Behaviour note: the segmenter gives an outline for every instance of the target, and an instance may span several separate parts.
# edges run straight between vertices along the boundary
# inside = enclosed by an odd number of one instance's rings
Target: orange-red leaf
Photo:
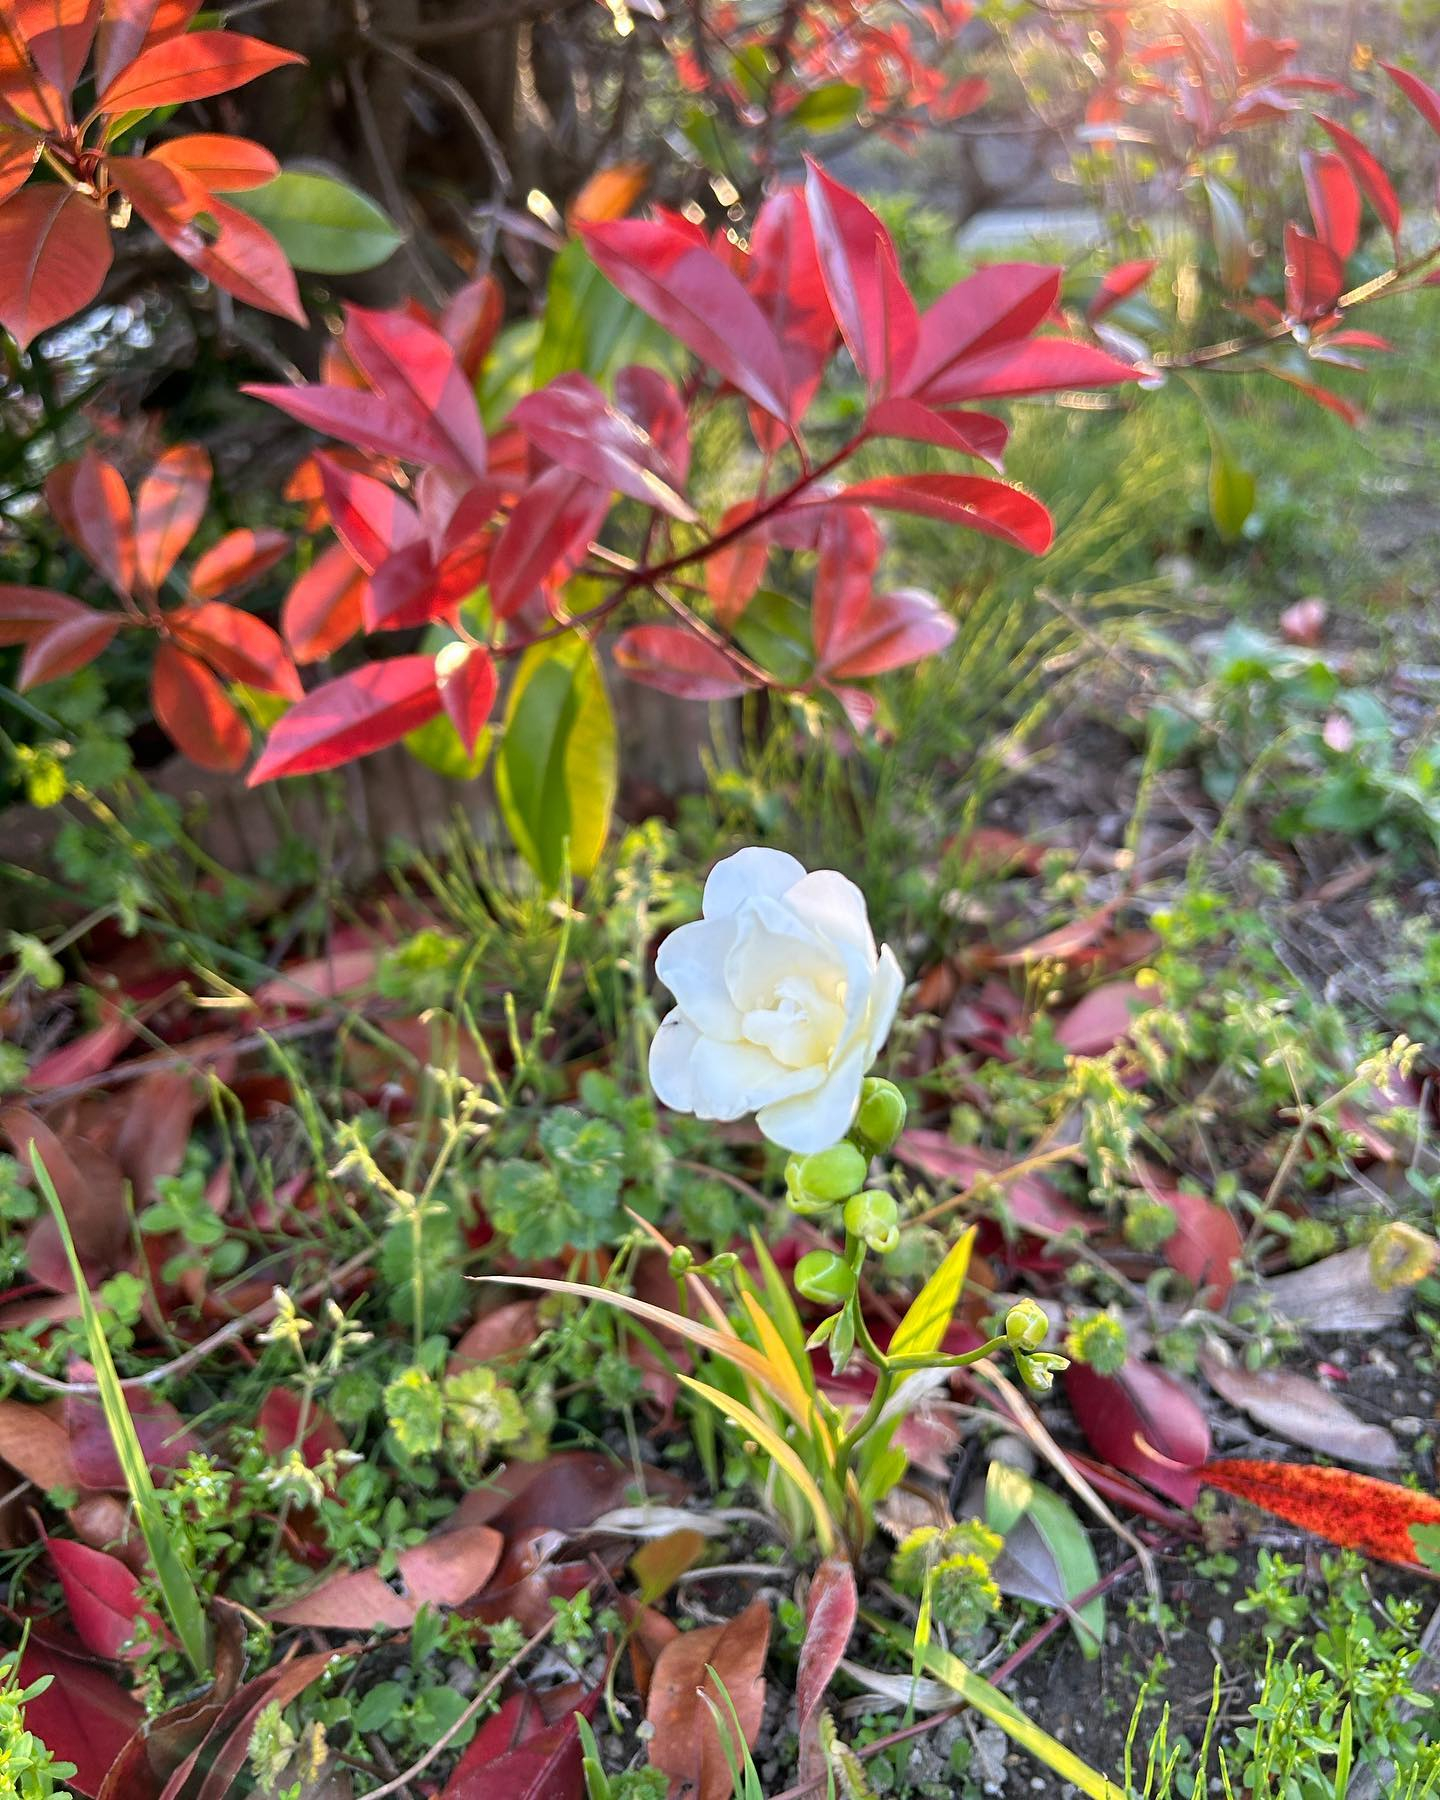
[[[246,303],[305,325],[306,319],[293,272],[276,238],[264,227],[241,211],[214,199],[207,208],[219,231],[216,239],[185,260],[223,290]]]
[[[187,650],[201,658],[219,674],[265,692],[299,701],[303,691],[299,678],[278,634],[259,618],[222,602],[210,601],[169,614],[167,623],[174,638]]]
[[[291,540],[286,532],[273,528],[241,529],[230,532],[198,559],[190,575],[190,590],[197,599],[208,600],[242,587],[257,579],[275,565],[289,551]]]
[[[329,545],[292,587],[282,606],[282,631],[296,663],[305,664],[323,659],[352,638],[361,628],[367,578],[342,543]]]
[[[764,1665],[770,1630],[770,1616],[764,1601],[758,1599],[724,1625],[704,1626],[678,1636],[665,1645],[656,1660],[646,1716],[653,1729],[649,1762],[670,1776],[676,1792],[684,1792],[694,1800],[728,1800],[733,1788],[716,1721],[705,1701],[707,1695],[728,1727],[730,1720],[726,1701],[716,1687],[717,1676],[735,1710],[746,1743],[753,1747],[758,1735],[765,1703]]]
[[[94,81],[97,92],[103,92],[143,49],[183,33],[199,8],[200,0],[103,0],[94,65]]]
[[[41,141],[38,136],[17,128],[0,129],[0,204],[22,187],[34,168],[40,153]]]
[[[129,595],[134,585],[136,565],[135,528],[131,498],[118,468],[90,449],[76,462],[55,470],[45,484],[46,497],[55,520],[116,591]]]
[[[25,188],[0,207],[0,320],[23,350],[41,332],[78,313],[96,297],[113,260],[110,230],[104,208],[59,183]]]
[[[136,511],[137,562],[139,579],[152,592],[157,591],[199,525],[208,499],[211,476],[210,458],[199,445],[187,444],[170,447],[157,461],[139,489]]]
[[[219,772],[233,772],[243,765],[250,748],[250,733],[245,721],[223,690],[221,683],[201,661],[168,643],[162,643],[157,650],[152,677],[152,706],[157,721],[184,755],[201,767]]]
[[[437,714],[442,704],[431,656],[408,655],[366,665],[310,693],[278,721],[247,782],[251,786],[279,776],[299,775],[331,769],[394,743]]]
[[[98,104],[104,113],[113,114],[178,104],[226,92],[280,66],[305,61],[299,54],[259,39],[220,30],[192,32],[168,39],[145,50],[103,90]]]
[[[1440,1498],[1342,1468],[1238,1459],[1204,1464],[1201,1480],[1334,1543],[1386,1561],[1413,1567],[1423,1566],[1410,1533],[1413,1526],[1440,1526]]]
[[[27,644],[17,679],[17,687],[23,691],[72,673],[85,666],[103,652],[115,635],[121,622],[117,616],[86,608],[56,623]]]
[[[163,143],[150,153],[149,161],[157,161],[178,172],[191,176],[211,193],[241,191],[263,185],[281,172],[279,162],[265,147],[251,140],[231,135],[203,133],[183,136]]]

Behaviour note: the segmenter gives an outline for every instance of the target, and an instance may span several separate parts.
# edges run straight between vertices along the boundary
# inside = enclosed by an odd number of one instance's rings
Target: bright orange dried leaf
[[[1410,1532],[1414,1526],[1440,1526],[1440,1498],[1337,1467],[1238,1459],[1206,1464],[1200,1473],[1203,1481],[1334,1543],[1379,1559],[1411,1567],[1423,1567]]]

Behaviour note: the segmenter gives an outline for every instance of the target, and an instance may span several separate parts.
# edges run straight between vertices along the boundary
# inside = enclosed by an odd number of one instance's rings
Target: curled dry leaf
[[[1396,1440],[1386,1426],[1365,1422],[1321,1384],[1289,1369],[1248,1370],[1227,1355],[1209,1351],[1200,1356],[1200,1368],[1209,1384],[1222,1398],[1280,1436],[1320,1454],[1374,1469],[1392,1469],[1404,1460]]]
[[[765,1700],[764,1664],[772,1621],[765,1603],[758,1599],[725,1625],[703,1627],[681,1634],[664,1647],[656,1661],[646,1717],[653,1730],[649,1753],[651,1764],[670,1776],[672,1800],[728,1800],[732,1792],[731,1774],[712,1713],[702,1696],[708,1696],[728,1724],[729,1709],[713,1678],[718,1677],[733,1704],[746,1745],[753,1747],[758,1737]]]

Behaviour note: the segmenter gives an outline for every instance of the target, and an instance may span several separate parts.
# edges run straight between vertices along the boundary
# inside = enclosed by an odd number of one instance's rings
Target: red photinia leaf
[[[844,1655],[857,1618],[858,1598],[853,1566],[844,1558],[830,1557],[821,1563],[812,1581],[806,1605],[806,1626],[801,1648],[796,1683],[796,1701],[800,1747],[800,1781],[824,1777],[826,1764],[819,1737],[819,1713],[826,1693]]]
[[[1141,1181],[1151,1199],[1169,1208],[1176,1216],[1176,1230],[1161,1248],[1168,1264],[1198,1289],[1211,1289],[1208,1305],[1219,1310],[1236,1281],[1233,1265],[1243,1257],[1244,1242],[1238,1226],[1226,1208],[1200,1195],[1172,1185],[1142,1168]]]
[[[493,708],[498,682],[493,662],[484,646],[457,644],[441,649],[436,658],[436,677],[444,710],[454,725],[468,755],[473,755],[481,733]]]
[[[68,101],[54,83],[43,74],[32,57],[21,30],[15,6],[0,7],[0,101],[6,112],[43,132],[64,134],[69,117]]]
[[[152,674],[151,697],[154,717],[181,752],[200,767],[219,772],[233,772],[242,766],[250,750],[250,733],[244,719],[225,693],[221,684],[205,664],[169,643],[162,643],[157,650]]]
[[[97,296],[112,261],[111,233],[104,208],[62,184],[28,186],[0,206],[0,319],[23,350],[37,334],[78,313]]]
[[[542,585],[567,576],[598,532],[610,509],[610,492],[571,470],[555,467],[546,470],[521,496],[499,536],[489,563],[491,602],[497,619],[511,617]]]
[[[77,1768],[73,1784],[85,1793],[98,1794],[107,1772],[144,1718],[143,1707],[114,1677],[84,1656],[72,1654],[32,1631],[20,1660],[17,1679],[23,1690],[49,1676],[49,1685],[25,1703],[26,1726]]]
[[[438,330],[452,350],[467,380],[475,381],[503,322],[504,312],[503,290],[494,275],[486,274],[467,284],[447,301],[438,320]]]
[[[261,619],[225,603],[211,601],[178,610],[166,616],[166,625],[181,647],[204,659],[220,675],[259,690],[298,701],[304,693],[299,677],[279,635]]]
[[[217,193],[247,190],[264,184],[280,173],[280,163],[265,147],[251,140],[230,135],[202,133],[183,136],[163,142],[150,152],[149,159],[195,180],[208,192]]]
[[[147,591],[157,592],[197,528],[203,516],[210,491],[211,467],[209,455],[197,444],[172,446],[159,458],[139,488],[136,505],[137,573]]]
[[[1416,108],[1433,131],[1440,135],[1440,93],[1431,85],[1413,73],[1382,61],[1381,66]]]
[[[940,380],[955,363],[1028,337],[1049,314],[1058,300],[1061,271],[1051,266],[1020,263],[995,265],[977,271],[940,296],[920,318],[917,348],[904,386],[907,393],[918,393]]]
[[[219,235],[193,253],[178,251],[189,264],[217,286],[246,303],[304,325],[307,321],[290,264],[275,237],[248,214],[212,198],[206,209]]]
[[[819,260],[803,189],[789,186],[765,199],[750,239],[751,253],[746,275],[748,289],[772,325],[779,340],[790,384],[792,416],[798,422],[809,406],[836,344],[837,329]]]
[[[66,1397],[64,1417],[79,1485],[95,1489],[124,1489],[125,1477],[103,1409],[97,1396],[71,1394]],[[147,1390],[127,1390],[125,1398],[145,1460],[153,1475],[182,1467],[200,1445],[174,1406]],[[72,1382],[94,1382],[94,1369],[88,1364],[75,1361],[68,1372]]]
[[[17,686],[21,692],[77,671],[103,652],[118,631],[121,621],[117,616],[85,608],[51,626],[28,642],[18,673]]]
[[[230,532],[201,556],[194,565],[189,578],[190,591],[196,599],[205,600],[236,590],[259,578],[277,563],[291,547],[290,534],[274,528],[240,529]]]
[[[392,744],[439,713],[442,704],[431,656],[406,655],[360,668],[308,694],[277,722],[246,784],[252,786],[267,780],[331,769]]]
[[[503,1708],[473,1740],[442,1791],[441,1800],[582,1800],[586,1792],[583,1751],[575,1716],[578,1711],[589,1717],[601,1696],[598,1688],[548,1725],[538,1702],[524,1693],[506,1704],[516,1710],[508,1718]]]
[[[498,1567],[505,1542],[502,1534],[487,1525],[469,1525],[434,1534],[424,1542],[397,1554],[397,1571],[405,1592],[399,1593],[373,1568],[342,1572],[326,1579],[310,1592],[269,1611],[267,1616],[279,1623],[368,1632],[381,1627],[404,1629],[413,1623],[421,1605],[456,1607],[483,1588]]]
[[[128,1229],[123,1176],[112,1158],[82,1138],[60,1138],[43,1119],[25,1107],[13,1106],[0,1111],[0,1132],[7,1138],[17,1159],[28,1169],[33,1154],[38,1153],[50,1175],[60,1199],[86,1279],[94,1286],[117,1270],[128,1251]],[[58,1293],[73,1292],[73,1283],[54,1219],[45,1212],[31,1225],[27,1239],[27,1262],[32,1278]]]
[[[104,1659],[120,1658],[143,1619],[154,1637],[164,1640],[168,1635],[158,1617],[143,1606],[137,1576],[118,1558],[69,1539],[47,1538],[45,1547],[65,1595],[70,1621],[85,1647]]]
[[[947,1182],[962,1190],[1004,1171],[1004,1159],[975,1146],[957,1144],[944,1133],[927,1127],[906,1130],[895,1149],[898,1158],[933,1181]],[[1001,1180],[1007,1213],[1025,1230],[1043,1237],[1057,1236],[1072,1230],[1087,1235],[1099,1229],[1099,1218],[1083,1212],[1042,1176],[1029,1175]]]
[[[988,462],[999,470],[1010,430],[1003,421],[984,413],[961,410],[940,411],[914,398],[895,396],[881,401],[867,416],[867,429],[872,436],[897,438],[952,449]]]
[[[901,383],[915,355],[919,329],[917,310],[899,274],[893,243],[884,225],[859,197],[834,180],[815,162],[809,159],[805,193],[807,210],[830,307],[857,368],[875,392]]]
[[[688,233],[666,223],[623,220],[581,228],[593,261],[617,288],[697,356],[764,411],[785,422],[789,415],[789,385],[782,353],[770,323],[736,277],[721,261]]]
[[[187,260],[204,245],[203,235],[191,223],[202,209],[208,208],[209,196],[196,177],[153,158],[113,156],[108,163],[114,181],[151,228]]]
[[[1344,285],[1343,265],[1335,251],[1294,224],[1288,222],[1285,228],[1285,275],[1287,312],[1296,320],[1307,321],[1324,317],[1333,311]]]
[[[884,542],[871,514],[861,507],[828,508],[821,519],[812,603],[812,638],[822,668],[842,659],[854,639],[855,626],[873,600],[872,580]]]
[[[68,94],[78,82],[93,41],[100,14],[100,0],[19,0],[19,23],[35,66],[60,92]]]
[[[616,640],[613,652],[616,665],[634,680],[681,698],[704,702],[732,698],[759,685],[754,677],[726,657],[721,650],[682,626],[657,624],[631,627]]]
[[[455,352],[436,329],[405,312],[377,312],[350,305],[346,310],[345,348],[380,398],[411,418],[417,433],[432,440],[435,452],[422,459],[463,475],[484,475],[487,463],[486,439],[472,385],[458,363]]]
[[[0,645],[28,643],[57,623],[84,614],[89,610],[80,602],[53,590],[0,584]]]
[[[1279,365],[1266,365],[1264,372],[1294,388],[1310,400],[1335,414],[1352,427],[1358,426],[1362,416],[1360,410],[1342,397],[1306,379],[1292,370]]]
[[[870,594],[863,610],[851,619],[846,635],[832,641],[823,658],[823,672],[831,680],[857,680],[885,673],[943,651],[954,639],[957,624],[931,593],[916,589]]]
[[[915,391],[931,406],[990,398],[1015,397],[1080,388],[1114,385],[1136,379],[1135,369],[1096,347],[1060,338],[1039,338],[1015,344],[1001,344],[959,360]]]
[[[97,92],[103,91],[138,55],[147,44],[155,44],[185,31],[200,5],[200,0],[102,0],[102,14],[96,45],[94,80]]]
[[[314,459],[320,471],[323,498],[334,529],[356,564],[370,575],[395,552],[420,539],[423,530],[413,507],[386,483],[358,471],[325,454],[319,452]]]
[[[227,1800],[239,1786],[258,1718],[268,1704],[281,1712],[335,1664],[329,1651],[294,1657],[267,1670],[238,1689],[225,1704],[202,1742],[180,1763],[161,1792],[160,1800],[177,1800],[181,1794],[200,1800]],[[192,1782],[199,1764],[203,1777],[197,1792]],[[116,1796],[113,1800],[130,1800],[130,1796]]]
[[[1099,1456],[1183,1506],[1192,1506],[1199,1490],[1200,1470],[1210,1455],[1210,1433],[1202,1410],[1179,1380],[1160,1369],[1130,1357],[1117,1377],[1103,1377],[1083,1363],[1073,1361],[1064,1373],[1067,1398],[1084,1434]]]
[[[1401,206],[1389,176],[1371,151],[1346,128],[1318,114],[1317,121],[1329,136],[1393,240],[1398,238],[1402,221]]]
[[[98,1008],[102,1023],[73,1038],[66,1044],[30,1065],[26,1084],[33,1092],[85,1081],[109,1068],[136,1034],[137,1022],[113,1005],[102,1002]]]
[[[1055,1033],[1056,1042],[1071,1055],[1090,1057],[1103,1055],[1127,1038],[1137,1014],[1153,1003],[1153,998],[1133,981],[1123,980],[1102,984],[1083,995],[1058,1024]]]
[[[1340,1468],[1239,1459],[1207,1462],[1199,1473],[1203,1481],[1314,1534],[1381,1560],[1412,1567],[1423,1566],[1410,1533],[1413,1526],[1440,1526],[1440,1497]]]
[[[1046,507],[1021,490],[985,477],[942,473],[924,473],[917,475],[880,476],[851,485],[832,497],[832,503],[869,506],[909,513],[971,528],[1036,554],[1043,554],[1053,541],[1053,523]]]
[[[35,134],[16,128],[0,128],[0,203],[6,201],[24,185],[32,172],[39,157],[42,140]]]
[[[78,1489],[82,1484],[71,1452],[69,1435],[64,1425],[39,1406],[32,1406],[11,1398],[0,1399],[0,1460],[43,1493],[65,1489]]]
[[[101,91],[97,106],[107,115],[174,105],[226,92],[280,66],[306,60],[294,52],[256,38],[221,30],[190,32],[148,47]]]
[[[277,384],[246,384],[241,391],[274,404],[304,425],[341,439],[371,453],[417,464],[449,466],[453,456],[431,420],[410,404],[402,404],[375,393],[351,387],[326,384],[285,385]]]
[[[1102,317],[1116,305],[1142,287],[1157,267],[1157,263],[1153,258],[1119,264],[1106,272],[1087,308],[1087,317],[1092,323]]]
[[[611,407],[596,383],[579,371],[560,375],[542,389],[523,398],[512,410],[511,420],[541,452],[562,467],[586,477],[598,487],[615,490],[685,522],[693,522],[697,515],[675,489],[678,479],[641,426]]]
[[[745,1743],[752,1747],[758,1738],[765,1700],[764,1662],[769,1640],[770,1616],[764,1601],[758,1599],[726,1624],[700,1627],[668,1641],[656,1659],[646,1715],[653,1732],[649,1748],[650,1764],[670,1776],[676,1790],[696,1800],[728,1800],[733,1785],[715,1718],[704,1700],[707,1695],[732,1732],[729,1705],[733,1705]],[[729,1704],[715,1685],[718,1676]]]
[[[135,528],[131,497],[116,466],[90,449],[77,462],[55,471],[47,485],[47,494],[58,521],[92,564],[118,592],[128,595],[133,590],[136,568]]]
[[[294,584],[282,605],[281,628],[294,660],[302,665],[323,659],[349,640],[361,629],[366,577],[343,544],[328,545],[311,566]]]
[[[1349,165],[1338,154],[1306,152],[1301,159],[1305,184],[1316,235],[1342,262],[1352,254],[1358,242],[1361,214],[1361,197]]]
[[[668,478],[682,484],[689,471],[691,452],[689,422],[684,402],[673,384],[657,370],[645,365],[626,365],[615,376],[614,390],[617,407],[648,434],[669,468]]]
[[[704,572],[706,590],[722,624],[729,628],[737,622],[763,581],[770,554],[770,544],[762,526],[751,533],[741,533],[704,561]],[[754,509],[750,502],[739,502],[727,509],[719,523],[719,533],[723,534],[744,520]]]

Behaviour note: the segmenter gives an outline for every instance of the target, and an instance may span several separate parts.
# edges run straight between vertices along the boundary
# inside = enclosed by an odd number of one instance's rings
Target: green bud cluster
[[[1068,1366],[1069,1358],[1041,1350],[1049,1328],[1049,1319],[1043,1308],[1033,1299],[1025,1298],[1016,1303],[1006,1314],[1004,1333],[1024,1385],[1032,1391],[1042,1393],[1050,1391],[1056,1374]]]

